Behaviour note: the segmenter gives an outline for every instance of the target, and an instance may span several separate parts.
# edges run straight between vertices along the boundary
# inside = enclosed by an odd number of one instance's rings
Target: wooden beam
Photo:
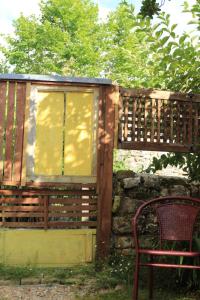
[[[177,100],[190,102],[191,100],[194,102],[200,102],[200,94],[189,94],[177,92],[165,91],[153,89],[134,89],[124,88],[120,87],[120,92],[122,96],[127,97],[147,97],[153,99],[172,100]]]
[[[26,84],[26,93],[25,110],[24,123],[24,127],[23,146],[22,163],[22,169],[21,180],[21,184],[22,186],[26,184],[26,164],[27,146],[28,131],[29,125],[29,111],[30,101],[31,85],[28,81]]]
[[[192,144],[191,147],[190,147],[186,145],[174,144],[160,143],[154,142],[156,143],[149,142],[143,143],[145,142],[121,142],[120,146],[119,144],[119,149],[136,150],[156,151],[158,151],[163,152],[161,151],[168,152],[180,152],[184,153],[193,152],[192,148],[191,150]]]
[[[4,143],[4,139],[5,121],[5,117],[6,101],[7,83],[5,82],[0,82],[0,180],[4,179],[3,178],[3,168],[4,154],[3,147]]]
[[[110,248],[111,223],[112,217],[112,186],[113,164],[114,133],[115,115],[115,104],[119,96],[119,88],[115,86],[104,87],[105,91],[105,97],[102,102],[103,102],[102,112],[103,112],[102,120],[104,124],[104,134],[101,135],[100,140],[99,163],[100,169],[98,178],[99,194],[99,200],[98,198],[99,206],[98,224],[97,235],[97,259],[104,259],[108,256]]]

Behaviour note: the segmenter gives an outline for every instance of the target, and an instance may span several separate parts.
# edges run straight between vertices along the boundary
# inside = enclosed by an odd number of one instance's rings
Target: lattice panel
[[[149,150],[190,152],[199,150],[200,138],[200,95],[186,95],[182,94],[158,91],[138,90],[127,90],[121,89],[121,106],[119,122],[119,148],[126,149],[138,149]]]

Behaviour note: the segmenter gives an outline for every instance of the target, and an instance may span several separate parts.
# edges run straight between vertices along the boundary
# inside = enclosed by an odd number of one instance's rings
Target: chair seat
[[[160,250],[144,249],[140,249],[139,248],[138,253],[143,254],[154,255],[158,256],[160,255],[177,256],[192,257],[196,257],[200,256],[200,252],[196,252],[182,251],[166,250]]]

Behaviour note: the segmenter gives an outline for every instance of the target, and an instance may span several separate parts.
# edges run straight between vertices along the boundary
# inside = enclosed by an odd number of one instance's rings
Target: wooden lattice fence
[[[186,152],[195,152],[200,150],[200,95],[184,94],[153,90],[125,89],[121,88],[120,93],[119,129],[118,137],[119,141],[118,147],[124,149],[156,150],[161,151]]]

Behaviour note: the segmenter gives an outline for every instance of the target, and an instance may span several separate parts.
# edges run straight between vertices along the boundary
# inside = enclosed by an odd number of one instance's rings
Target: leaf
[[[174,30],[177,26],[177,24],[173,24],[171,27],[171,31],[175,31]]]
[[[160,41],[160,42],[163,46],[169,39],[169,36],[165,36],[167,37],[162,38]]]

